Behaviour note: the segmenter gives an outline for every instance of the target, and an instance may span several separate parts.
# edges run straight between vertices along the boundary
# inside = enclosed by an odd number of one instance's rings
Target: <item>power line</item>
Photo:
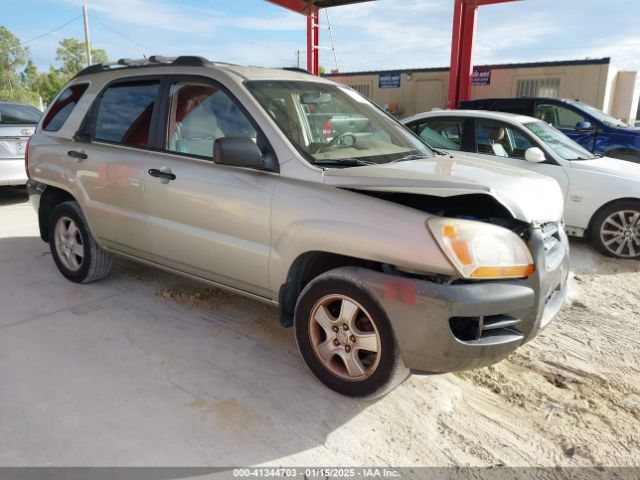
[[[77,20],[82,17],[82,15],[78,15],[78,16],[59,26],[45,33],[44,33],[22,43],[25,44],[29,43],[45,36],[55,32],[63,28]]]
[[[91,14],[87,15],[113,33],[119,36],[133,44],[147,51],[147,52],[154,53],[150,49],[138,42],[124,35],[118,31],[106,24],[98,18]]]

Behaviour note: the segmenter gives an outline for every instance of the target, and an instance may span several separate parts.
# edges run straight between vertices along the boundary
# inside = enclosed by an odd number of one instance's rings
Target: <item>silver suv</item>
[[[558,311],[565,297],[569,249],[561,223],[563,199],[558,185],[550,178],[486,161],[433,151],[407,129],[352,88],[303,73],[212,63],[199,57],[154,58],[88,67],[73,79],[44,115],[27,151],[28,187],[38,215],[42,239],[48,242],[57,267],[72,282],[89,282],[107,276],[114,253],[279,306],[282,326],[293,326],[301,355],[312,372],[331,389],[350,396],[377,396],[404,380],[410,371],[435,373],[480,367],[499,361],[538,333]]]

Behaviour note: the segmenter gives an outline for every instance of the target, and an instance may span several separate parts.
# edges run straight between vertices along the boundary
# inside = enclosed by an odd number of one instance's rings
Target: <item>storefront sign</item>
[[[472,86],[485,86],[491,84],[491,73],[492,73],[491,69],[477,69],[479,70],[474,69],[472,76]]]
[[[400,88],[401,84],[401,73],[383,73],[379,75],[379,88],[383,89],[384,88]]]

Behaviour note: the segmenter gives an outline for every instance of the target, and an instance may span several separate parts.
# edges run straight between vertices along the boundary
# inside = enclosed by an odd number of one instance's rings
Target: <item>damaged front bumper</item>
[[[566,296],[569,267],[569,250],[567,238],[561,227],[552,228],[542,227],[531,230],[529,237],[529,245],[535,260],[536,272],[527,279],[456,284],[439,284],[419,279],[400,277],[365,269],[349,269],[379,300],[386,312],[392,325],[400,352],[407,367],[416,372],[441,373],[483,367],[497,362],[534,337],[547,325],[560,309]]]

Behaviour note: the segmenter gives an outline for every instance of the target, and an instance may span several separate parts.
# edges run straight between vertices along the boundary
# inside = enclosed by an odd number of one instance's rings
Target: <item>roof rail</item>
[[[203,57],[197,56],[187,56],[169,57],[158,55],[153,55],[147,58],[135,59],[122,58],[116,61],[108,63],[91,65],[78,72],[74,78],[77,77],[100,72],[113,69],[122,68],[145,67],[150,67],[162,65],[187,66],[203,66],[212,65],[213,63]]]
[[[282,70],[297,72],[311,75],[309,71],[305,69],[297,67],[283,67]]]

